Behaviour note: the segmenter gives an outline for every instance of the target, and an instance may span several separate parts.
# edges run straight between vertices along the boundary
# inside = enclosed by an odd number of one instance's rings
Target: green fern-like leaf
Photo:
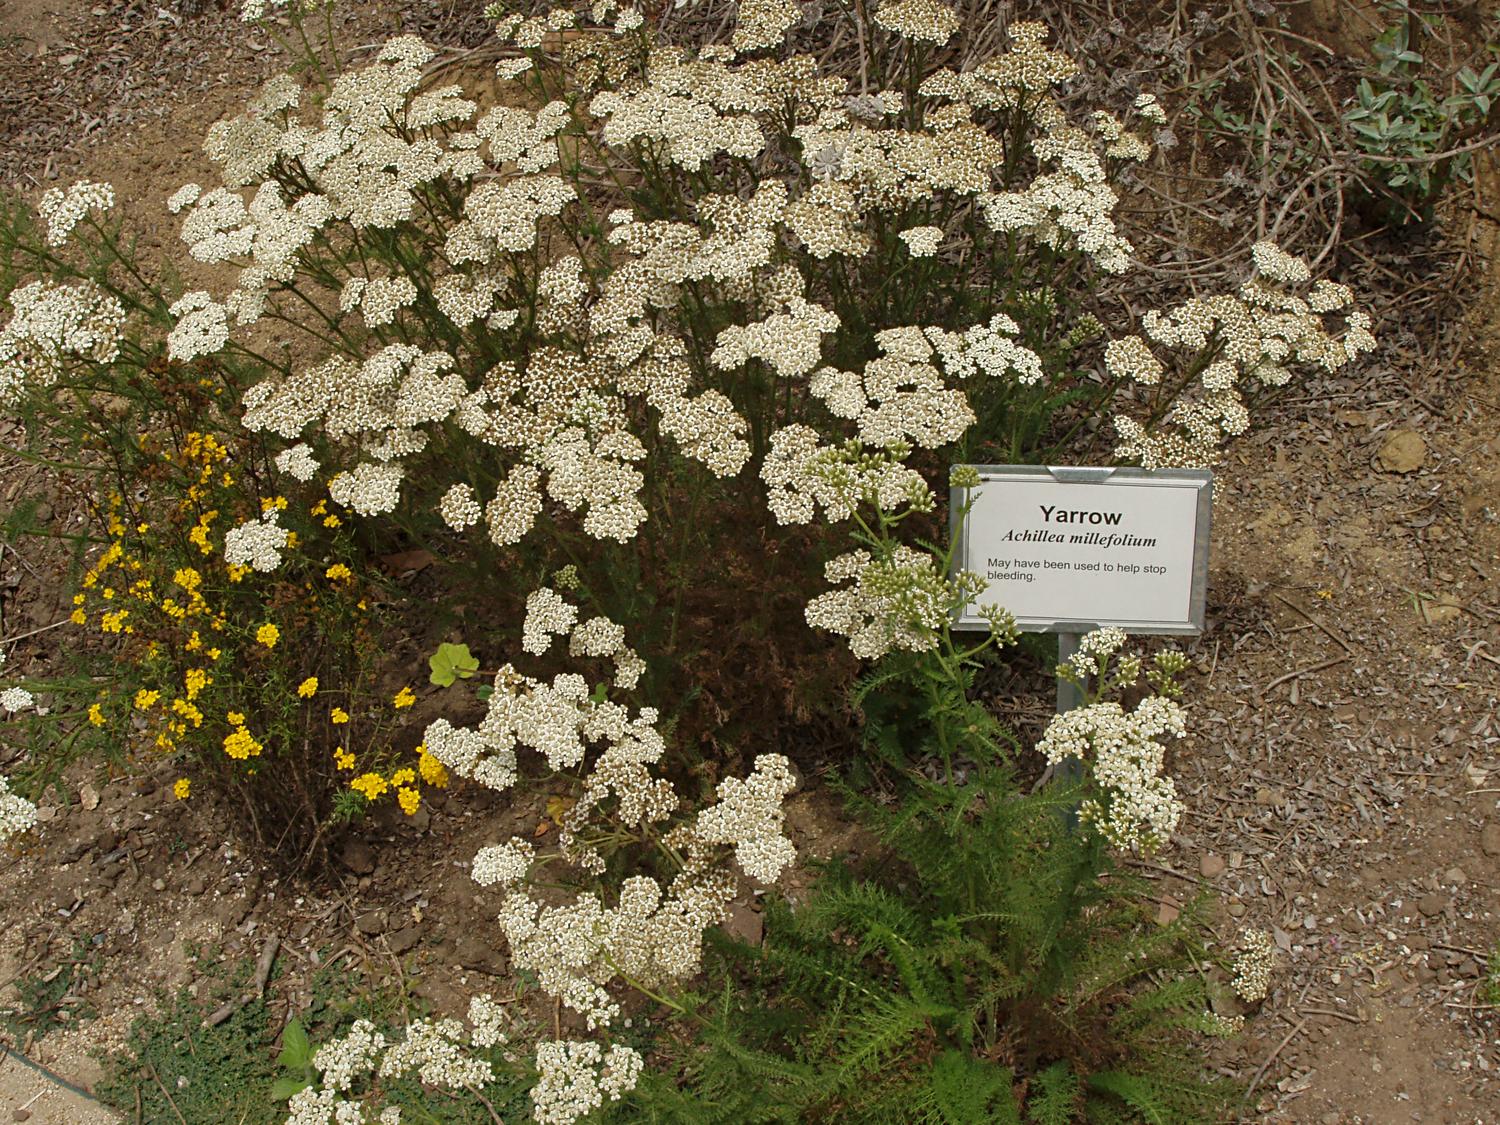
[[[1026,1105],[1028,1125],[1076,1125],[1082,1097],[1081,1085],[1071,1066],[1065,1061],[1059,1061],[1035,1075],[1032,1081],[1032,1089]]]

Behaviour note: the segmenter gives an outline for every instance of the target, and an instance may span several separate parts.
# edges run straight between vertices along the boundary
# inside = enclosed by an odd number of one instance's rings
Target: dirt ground
[[[1484,240],[1459,271],[1487,289],[1458,331],[1468,336],[1453,367],[1420,378],[1383,352],[1351,374],[1310,385],[1235,449],[1219,478],[1208,631],[1191,646],[1197,672],[1188,682],[1192,737],[1171,764],[1190,811],[1173,846],[1143,869],[1159,880],[1165,913],[1206,883],[1220,894],[1223,938],[1249,926],[1272,930],[1281,957],[1271,996],[1215,1061],[1252,1086],[1244,1119],[1265,1122],[1494,1124],[1500,1121],[1500,1012],[1475,997],[1500,931],[1500,269],[1500,230],[1480,224]],[[228,957],[257,955],[273,937],[280,943],[276,1003],[295,1010],[324,949],[367,971],[404,973],[441,1010],[505,978],[506,959],[485,940],[494,904],[468,877],[463,856],[545,819],[541,807],[506,807],[469,793],[440,798],[414,818],[395,818],[341,858],[348,877],[337,891],[283,885],[223,841],[210,806],[171,801],[168,777],[100,781],[80,775],[78,801],[44,808],[37,838],[0,871],[0,983],[43,970],[82,942],[96,968],[76,984],[101,1016],[21,1046],[33,1062],[87,1090],[102,1074],[96,1055],[114,1049],[160,988],[192,987],[204,971],[188,948],[216,942]],[[0,9],[0,178],[31,192],[81,175],[114,182],[128,220],[159,246],[174,237],[162,200],[173,188],[208,172],[196,139],[277,64],[273,47],[218,8],[198,13],[119,0],[14,0]],[[13,1057],[0,1058],[0,1112],[40,1123],[91,1125],[114,1117]],[[67,593],[50,579],[43,558],[0,556],[3,637],[43,629],[64,618]],[[794,839],[817,855],[848,846],[836,817],[816,795],[798,794],[789,820]],[[425,31],[458,17],[432,3],[402,8],[402,26]],[[7,465],[0,479],[0,504],[9,505],[30,479]],[[49,642],[44,632],[11,653],[20,668]],[[1492,177],[1484,209],[1500,211]]]

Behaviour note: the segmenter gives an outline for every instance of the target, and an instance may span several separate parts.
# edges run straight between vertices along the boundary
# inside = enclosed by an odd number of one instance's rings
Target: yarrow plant
[[[206,137],[215,181],[182,185],[167,200],[189,257],[222,281],[168,295],[146,279],[105,224],[112,192],[90,182],[48,193],[25,253],[41,278],[15,288],[0,340],[0,407],[21,414],[33,442],[51,424],[111,467],[97,506],[106,542],[87,569],[75,617],[135,657],[148,675],[95,704],[88,722],[141,731],[153,750],[217,766],[194,776],[230,787],[281,769],[324,786],[289,817],[316,843],[353,808],[388,798],[412,815],[424,786],[563,786],[555,849],[514,837],[473,856],[472,877],[492,894],[512,961],[599,1038],[548,1039],[535,1048],[534,1118],[563,1123],[635,1093],[643,1056],[618,1036],[631,991],[691,1019],[679,996],[743,880],[773,884],[796,859],[783,808],[797,775],[752,721],[732,729],[722,694],[691,710],[698,671],[734,650],[715,629],[755,638],[734,685],[785,669],[769,606],[796,605],[806,646],[839,636],[846,666],[875,663],[855,692],[878,756],[920,794],[936,786],[964,824],[969,773],[995,782],[986,816],[1009,817],[1020,805],[1019,749],[972,693],[982,662],[1017,638],[1010,615],[986,603],[987,635],[961,642],[948,622],[985,589],[930,540],[942,506],[928,479],[943,462],[1041,459],[1109,416],[1119,457],[1151,467],[1207,464],[1249,423],[1254,397],[1311,370],[1338,370],[1374,345],[1352,293],[1272,244],[1257,244],[1239,288],[1144,312],[1132,333],[1098,291],[1131,275],[1133,249],[1117,215],[1121,179],[1152,152],[1143,132],[1164,120],[1154,96],[1131,90],[1114,106],[1077,107],[1062,92],[1078,67],[1024,19],[956,53],[964,20],[940,0],[903,0],[856,13],[857,69],[839,68],[797,48],[801,5],[746,0],[721,42],[672,45],[642,10],[613,3],[491,15],[502,45],[494,80],[467,91],[421,38],[391,38],[356,66],[334,66],[328,4],[246,0],[244,18],[298,35],[315,88],[281,74]],[[1039,749],[1050,762],[1085,761],[1084,836],[1067,845],[1057,916],[1077,919],[1109,846],[1150,851],[1169,840],[1182,806],[1163,771],[1164,739],[1184,733],[1171,654],[1143,671],[1155,692],[1129,711],[1103,697],[1132,685],[1145,666],[1104,630],[1063,671],[1094,684],[1088,705],[1053,722]],[[418,558],[442,577],[469,565],[474,579],[436,594],[441,615],[479,601],[496,639],[519,627],[521,657],[487,671],[482,719],[424,713],[421,746],[398,752],[392,732],[417,703],[409,689],[372,690],[380,646],[370,608],[396,596],[375,562]],[[491,1035],[476,1028],[415,1023],[398,1045],[362,1026],[318,1056],[322,1082],[297,1096],[294,1122],[395,1117],[354,1074],[415,1073],[426,1083],[482,1087],[487,1074],[465,1054]],[[942,906],[962,938],[1050,1000],[1067,966],[1028,960],[1024,942],[955,900]],[[1000,1010],[953,1016],[918,988],[921,1010],[969,1064],[1000,1041]],[[762,601],[747,590],[728,614],[702,579],[775,567],[788,580]],[[468,647],[445,642],[431,660],[434,685],[478,674]],[[1041,829],[1013,836],[1015,861],[1035,870]],[[1114,989],[1085,1001],[1114,1019]],[[308,637],[343,638],[316,660]],[[302,21],[326,18],[316,51]],[[686,787],[711,768],[712,794]]]
[[[1186,732],[1185,710],[1173,697],[1182,694],[1175,678],[1187,665],[1181,653],[1170,650],[1157,653],[1146,676],[1156,693],[1143,698],[1130,712],[1106,696],[1135,686],[1141,676],[1142,662],[1138,656],[1119,656],[1127,637],[1119,628],[1096,630],[1081,638],[1076,656],[1058,668],[1058,674],[1085,691],[1084,704],[1054,717],[1036,748],[1053,768],[1071,760],[1087,764],[1087,793],[1080,805],[1079,818],[1116,848],[1151,853],[1168,844],[1184,810],[1171,779],[1163,775],[1166,738],[1181,738]]]

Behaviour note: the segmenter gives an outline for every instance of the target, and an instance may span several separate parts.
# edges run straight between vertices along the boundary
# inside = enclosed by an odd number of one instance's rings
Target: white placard
[[[973,505],[966,525],[959,529],[955,566],[977,572],[990,583],[981,600],[1006,607],[1027,631],[1082,632],[1097,626],[1117,626],[1133,633],[1196,633],[1203,629],[1211,507],[1211,474],[1206,470],[1158,470],[1016,466],[976,466],[982,483],[972,491]],[[986,627],[971,605],[957,623],[957,627]],[[964,490],[954,489],[954,511],[962,504]]]

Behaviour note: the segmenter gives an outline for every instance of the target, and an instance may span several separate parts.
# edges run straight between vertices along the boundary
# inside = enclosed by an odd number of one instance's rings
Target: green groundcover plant
[[[406,35],[343,69],[327,41],[207,135],[219,182],[172,192],[194,288],[155,282],[111,218],[112,189],[85,181],[8,211],[3,246],[13,317],[0,332],[0,406],[25,423],[20,454],[93,479],[99,544],[80,580],[74,618],[131,658],[78,722],[113,728],[132,754],[177,762],[179,799],[198,786],[239,798],[267,852],[314,856],[336,827],[382,799],[412,815],[430,786],[547,787],[561,831],[551,847],[518,838],[486,845],[471,861],[518,973],[569,1014],[571,1032],[495,1055],[515,1031],[504,1004],[487,998],[463,1020],[417,1021],[395,1038],[363,1023],[312,1050],[287,1110],[294,1125],[400,1119],[397,1078],[477,1091],[519,1066],[538,1122],[570,1122],[598,1110],[727,1121],[747,1080],[780,1076],[755,1113],[768,1119],[889,1120],[906,1098],[929,1120],[1209,1120],[1221,1094],[1192,1061],[1190,1032],[1225,1030],[1208,1009],[1195,916],[1158,932],[1115,855],[1164,847],[1182,810],[1164,767],[1166,741],[1186,731],[1170,653],[1146,666],[1113,630],[1092,636],[1066,672],[1090,687],[1089,705],[1056,720],[1036,749],[1054,764],[1083,763],[1077,787],[1033,794],[1021,778],[1023,750],[972,700],[975,671],[1016,638],[1012,620],[934,539],[948,482],[963,496],[978,480],[952,463],[1065,458],[1114,436],[1113,457],[1153,467],[1211,464],[1260,396],[1310,369],[1337,370],[1374,344],[1351,292],[1267,241],[1255,245],[1242,285],[1121,320],[1100,293],[1130,277],[1132,248],[1115,221],[1119,178],[1151,153],[1139,130],[1164,118],[1149,91],[1111,107],[1077,107],[1062,95],[1076,68],[1032,21],[965,43],[958,12],[934,0],[905,0],[845,13],[852,63],[806,52],[803,7],[788,0],[748,0],[714,41],[672,44],[635,8],[599,0],[590,9],[494,14],[498,51],[453,59]],[[700,995],[705,939],[747,884],[773,885],[796,861],[783,803],[799,783],[792,748],[757,733],[756,680],[794,644],[831,656],[830,633],[869,674],[818,682],[830,715],[842,682],[867,724],[862,751],[846,711],[843,753],[891,772],[897,813],[854,802],[893,857],[883,878],[830,873],[802,909],[774,908],[764,952],[716,967],[723,990]],[[445,560],[432,611],[463,603],[485,622],[431,655],[445,715],[411,723],[414,674],[380,655],[399,597],[376,563],[394,551]],[[748,647],[748,674],[697,684],[729,638]],[[979,603],[990,631],[965,639],[948,628],[955,612]],[[6,835],[27,830],[29,802],[5,792]],[[38,700],[19,683],[0,694],[6,712],[31,713]],[[649,1037],[630,1026],[640,1004],[668,1016]],[[281,6],[300,37],[309,10]]]

